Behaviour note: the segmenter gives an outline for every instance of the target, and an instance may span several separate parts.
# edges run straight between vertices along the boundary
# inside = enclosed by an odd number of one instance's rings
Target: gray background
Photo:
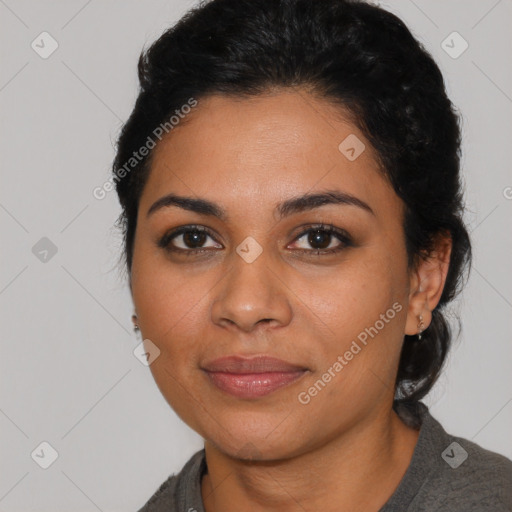
[[[89,0],[57,1],[0,0],[1,31],[0,122],[1,177],[0,216],[2,235],[0,275],[1,337],[2,343],[0,413],[1,442],[0,511],[106,511],[137,510],[169,474],[180,469],[193,452],[201,447],[201,439],[178,419],[161,396],[149,371],[132,353],[139,341],[131,329],[132,304],[126,285],[116,266],[121,241],[113,225],[120,211],[114,191],[101,201],[93,198],[92,189],[105,183],[114,153],[113,144],[132,107],[137,93],[136,62],[141,49],[180,17],[195,2],[180,0]],[[449,432],[465,437],[511,458],[512,375],[512,297],[510,216],[512,205],[511,145],[512,73],[510,68],[512,0],[390,0],[381,4],[400,15],[436,58],[446,78],[449,94],[464,116],[464,168],[469,212],[467,217],[475,249],[475,266],[466,291],[456,305],[462,317],[463,333],[453,349],[444,376],[426,401]],[[30,455],[45,440],[58,452],[58,457],[48,469],[42,469]],[[45,60],[30,45],[46,30],[60,46]],[[449,37],[456,30],[470,46],[459,58],[452,58],[441,46],[444,40],[457,53],[463,42]],[[46,236],[58,249],[43,260],[39,241]],[[48,449],[39,450],[40,460],[50,456]]]

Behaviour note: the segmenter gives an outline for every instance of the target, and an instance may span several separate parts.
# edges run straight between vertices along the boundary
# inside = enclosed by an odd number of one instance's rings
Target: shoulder
[[[475,511],[482,512],[487,510],[495,512],[512,512],[512,461],[501,455],[485,449],[469,440],[458,437],[448,436],[449,443],[441,454],[442,463],[436,465],[437,469],[431,477],[432,489],[441,494],[444,508],[454,512],[460,510],[466,512]]]
[[[163,482],[147,502],[138,512],[171,512],[192,509],[200,510],[198,501],[201,501],[200,486],[201,477],[205,467],[204,450],[200,450],[192,456],[179,473],[171,476]]]
[[[173,506],[176,500],[175,497],[176,492],[177,475],[171,475],[168,479],[163,482],[142,508],[140,508],[138,512],[161,512],[174,510]]]
[[[425,451],[429,458],[428,467],[428,475],[414,501],[421,503],[421,510],[479,512],[491,511],[496,512],[512,512],[512,461],[502,455],[488,450],[469,440],[449,434],[444,429],[438,421],[427,412],[423,418],[428,440],[424,447]]]

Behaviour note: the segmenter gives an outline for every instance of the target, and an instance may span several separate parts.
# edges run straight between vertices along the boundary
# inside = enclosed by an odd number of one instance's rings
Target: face
[[[169,404],[186,423],[228,455],[272,459],[293,457],[313,449],[389,411],[406,320],[410,285],[404,236],[402,203],[380,171],[370,144],[339,108],[298,90],[242,99],[214,96],[201,100],[183,124],[171,132],[155,150],[150,176],[140,199],[131,276],[133,299],[142,335],[161,351],[150,367],[157,384]]]

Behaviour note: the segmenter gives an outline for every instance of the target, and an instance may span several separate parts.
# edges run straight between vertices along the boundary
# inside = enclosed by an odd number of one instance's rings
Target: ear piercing
[[[134,325],[134,332],[136,332],[140,330],[140,329],[137,323],[137,317],[134,313],[131,318]]]
[[[420,313],[419,318],[419,322],[417,326],[417,327],[419,331],[417,337],[418,335],[418,341],[421,341],[422,337],[422,333],[424,329],[424,326],[423,317]]]

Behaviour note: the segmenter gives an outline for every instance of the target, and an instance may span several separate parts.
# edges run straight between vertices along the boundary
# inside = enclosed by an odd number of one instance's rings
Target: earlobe
[[[443,292],[449,268],[452,242],[450,237],[440,236],[438,239],[435,250],[428,256],[424,258],[420,258],[414,270],[411,274],[410,283],[409,305],[405,331],[406,335],[418,335],[421,340],[421,332],[427,329],[432,320],[432,312],[438,304]]]
[[[138,319],[136,314],[134,313],[131,318],[132,320],[134,332],[136,332],[140,330],[138,323]]]

